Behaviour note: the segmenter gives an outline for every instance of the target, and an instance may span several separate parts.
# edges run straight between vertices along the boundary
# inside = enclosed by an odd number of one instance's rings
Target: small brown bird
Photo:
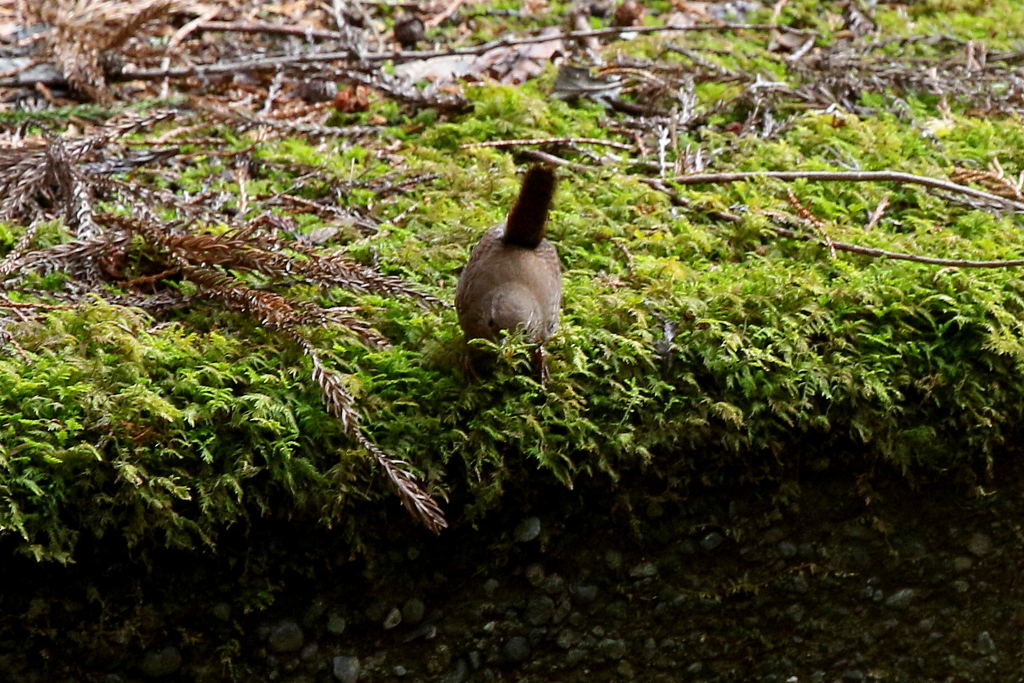
[[[505,221],[489,229],[474,248],[459,280],[455,300],[459,323],[467,339],[482,338],[497,342],[505,331],[522,330],[527,340],[539,344],[550,338],[558,327],[561,298],[561,270],[556,248],[545,238],[548,213],[556,183],[553,168],[545,166],[533,166],[526,174],[516,203]],[[535,358],[543,375],[543,355],[538,346]]]

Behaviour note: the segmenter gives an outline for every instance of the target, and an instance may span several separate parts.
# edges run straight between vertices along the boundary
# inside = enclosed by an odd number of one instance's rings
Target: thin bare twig
[[[567,167],[579,171],[588,171],[593,170],[598,167],[584,165],[569,161],[561,157],[538,150],[524,150],[522,154],[526,157],[545,163]]]
[[[287,35],[303,37],[308,39],[331,40],[345,40],[349,37],[343,33],[335,31],[261,22],[247,23],[219,21],[202,21],[197,26],[197,30]]]
[[[831,246],[837,250],[880,258],[900,260],[957,268],[1000,268],[1024,266],[1024,259],[987,261],[960,259],[951,259],[927,257],[836,241],[832,241]],[[666,194],[674,204],[695,209],[694,203],[683,197],[658,179],[636,178],[642,182]],[[810,241],[812,236],[777,226],[768,226],[769,230],[782,237]],[[724,211],[710,211],[709,215],[734,223],[740,223],[744,220],[742,216]],[[723,174],[707,174],[711,175],[725,175]]]
[[[678,176],[666,180],[680,184],[727,183],[767,178],[788,181],[803,179],[815,181],[876,182],[895,182],[915,184],[956,193],[986,201],[998,206],[1003,206],[1017,213],[1024,213],[1024,203],[994,194],[941,179],[894,171],[763,171],[759,172],[703,173]]]
[[[479,147],[502,147],[526,145],[571,144],[588,144],[601,145],[633,152],[634,147],[625,143],[595,138],[548,137],[544,138],[500,140],[470,143],[466,143],[459,146],[460,149],[465,149]]]
[[[832,246],[838,250],[870,256],[895,260],[902,260],[932,265],[957,268],[996,268],[1019,267],[1024,266],[1024,259],[993,261],[958,259],[936,258],[891,251],[879,248],[866,247],[837,241],[832,241]],[[769,226],[770,230],[780,236],[796,239],[811,240],[810,236],[801,234],[795,231],[777,226]]]

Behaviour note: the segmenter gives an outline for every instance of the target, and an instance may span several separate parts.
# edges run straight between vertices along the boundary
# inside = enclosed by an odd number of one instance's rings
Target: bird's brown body
[[[554,173],[550,168],[538,166],[530,169],[524,181],[517,203],[504,222],[491,228],[474,248],[459,281],[456,296],[456,306],[460,325],[467,339],[479,338],[498,341],[504,331],[522,330],[526,339],[538,343],[546,341],[557,330],[561,300],[561,268],[555,247],[545,238],[547,217],[555,183]]]

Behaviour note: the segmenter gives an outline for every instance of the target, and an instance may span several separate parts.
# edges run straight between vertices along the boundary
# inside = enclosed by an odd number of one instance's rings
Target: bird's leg
[[[474,382],[479,380],[479,375],[475,367],[473,349],[467,347],[464,351],[461,361],[461,369],[469,381]]]
[[[537,344],[532,351],[532,361],[533,369],[539,378],[541,386],[545,386],[550,377],[550,372],[547,365],[545,353],[542,345]]]

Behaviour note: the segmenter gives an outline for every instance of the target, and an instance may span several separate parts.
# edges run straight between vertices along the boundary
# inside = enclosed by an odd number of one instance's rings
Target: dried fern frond
[[[98,129],[90,135],[71,140],[60,137],[48,139],[29,139],[13,146],[0,147],[0,194],[4,199],[0,212],[0,220],[18,215],[34,198],[39,197],[51,203],[61,203],[72,226],[84,225],[86,233],[95,230],[91,216],[91,186],[100,181],[96,178],[88,178],[100,172],[117,171],[117,167],[103,168],[101,159],[94,162],[100,166],[85,163],[93,153],[104,148],[110,139],[119,137],[138,129],[151,126],[172,116],[173,112],[164,110],[145,117],[131,116]]]
[[[446,306],[445,302],[419,289],[412,284],[398,277],[386,275],[352,260],[341,253],[323,255],[296,243],[287,243],[279,239],[258,233],[253,227],[216,235],[183,235],[166,237],[167,244],[192,262],[234,269],[254,271],[276,278],[303,278],[318,285],[337,286],[360,293],[376,293],[388,296],[406,296],[434,306]],[[306,258],[296,258],[283,252],[289,249],[303,254]]]
[[[120,47],[131,38],[140,34],[152,23],[189,6],[182,0],[44,0],[38,3],[26,3],[29,18],[49,24],[51,29],[44,43],[46,49],[73,89],[88,96],[95,101],[106,102],[110,97],[101,63],[102,54]]]
[[[100,234],[87,238],[69,242],[45,249],[31,251],[18,258],[11,261],[0,274],[0,280],[28,269],[35,269],[47,272],[59,269],[65,270],[71,275],[79,279],[93,279],[91,274],[95,272],[100,262],[110,258],[111,254],[119,253],[126,249],[133,236],[131,232],[109,230]]]
[[[369,440],[361,429],[358,413],[353,408],[354,399],[346,389],[337,373],[325,367],[315,349],[306,339],[300,336],[291,335],[311,359],[313,366],[312,378],[320,386],[322,399],[329,413],[340,421],[343,427],[377,462],[385,471],[391,484],[408,512],[435,534],[448,526],[440,507],[418,484],[415,477],[409,470],[409,463],[392,458]]]
[[[10,275],[21,267],[21,259],[28,248],[33,242],[38,231],[40,221],[38,220],[32,222],[14,247],[4,258],[0,263],[0,283]]]

